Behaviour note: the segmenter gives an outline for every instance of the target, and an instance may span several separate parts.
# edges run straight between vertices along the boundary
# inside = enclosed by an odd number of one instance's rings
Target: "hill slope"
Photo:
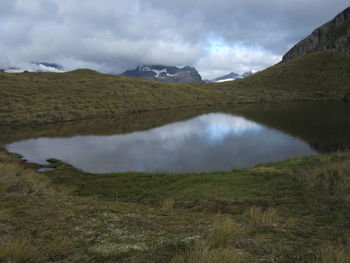
[[[329,22],[314,30],[311,35],[306,38],[298,43],[289,51],[283,56],[283,61],[291,59],[295,57],[317,51],[334,50],[342,52],[350,52],[350,6]]]
[[[162,83],[149,80],[132,78],[103,74],[90,70],[78,70],[66,73],[29,73],[13,74],[0,72],[0,125],[32,123],[45,123],[89,118],[121,116],[134,112],[204,105],[247,103],[267,101],[325,100],[342,100],[346,92],[350,92],[350,54],[344,54],[336,52],[321,52],[303,56],[287,62],[278,64],[244,79],[220,83],[196,84],[188,84]]]

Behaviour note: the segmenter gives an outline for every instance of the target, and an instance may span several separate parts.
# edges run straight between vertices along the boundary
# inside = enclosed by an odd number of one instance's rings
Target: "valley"
[[[232,73],[214,82],[205,83],[195,68],[162,66],[158,64],[144,64],[121,75],[107,74],[86,68],[63,72],[63,67],[56,63],[30,62],[33,70],[21,72],[15,67],[11,73],[0,70],[0,262],[9,263],[71,263],[89,262],[152,263],[350,263],[350,102],[349,7],[332,19],[294,46],[279,63],[253,74],[240,75]],[[138,32],[138,24],[120,32]],[[98,37],[110,39],[112,33],[104,31]],[[130,15],[139,14],[141,7],[132,9]],[[88,38],[84,44],[95,44],[94,39]],[[105,58],[102,65],[108,65],[109,58]],[[131,46],[130,54],[139,50]],[[149,48],[152,44],[139,40]],[[162,30],[165,35],[175,36]]]

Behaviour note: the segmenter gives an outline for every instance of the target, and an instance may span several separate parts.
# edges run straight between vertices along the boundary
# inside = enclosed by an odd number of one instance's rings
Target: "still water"
[[[21,154],[27,161],[46,164],[46,160],[50,158],[59,159],[87,172],[102,173],[131,171],[150,172],[170,172],[175,173],[221,171],[226,171],[238,168],[252,167],[260,163],[283,160],[294,157],[312,155],[318,153],[309,144],[294,136],[234,114],[224,113],[208,113],[183,121],[176,122],[152,129],[121,134],[99,136],[95,135],[74,136],[66,138],[51,138],[45,137],[20,141],[6,145],[8,151]]]

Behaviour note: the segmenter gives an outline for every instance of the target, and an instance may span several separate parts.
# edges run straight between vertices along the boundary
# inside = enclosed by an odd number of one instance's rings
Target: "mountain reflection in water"
[[[171,172],[175,173],[194,172],[225,171],[240,168],[251,167],[259,163],[282,160],[294,157],[316,154],[317,153],[301,140],[238,116],[220,113],[210,113],[186,121],[173,123],[154,129],[126,134],[120,134],[108,136],[77,136],[69,138],[43,138],[26,140],[6,145],[7,151],[19,153],[29,161],[45,164],[47,159],[52,158],[59,159],[87,172],[102,173],[130,171],[151,172]]]

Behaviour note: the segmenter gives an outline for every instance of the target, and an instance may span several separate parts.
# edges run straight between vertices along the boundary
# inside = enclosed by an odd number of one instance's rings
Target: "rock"
[[[350,103],[350,93],[346,93],[344,96],[343,101],[349,103]]]
[[[195,68],[187,66],[182,68],[173,67],[169,66],[155,65],[142,65],[133,70],[128,70],[121,74],[121,75],[129,77],[141,77],[163,82],[191,83],[197,82],[198,83],[203,83],[202,79],[198,72]]]
[[[330,50],[342,52],[350,52],[350,7],[348,7],[333,19],[327,23],[316,29],[307,37],[303,40],[298,43],[284,55],[282,60],[286,61],[298,56],[304,55],[313,52]]]

